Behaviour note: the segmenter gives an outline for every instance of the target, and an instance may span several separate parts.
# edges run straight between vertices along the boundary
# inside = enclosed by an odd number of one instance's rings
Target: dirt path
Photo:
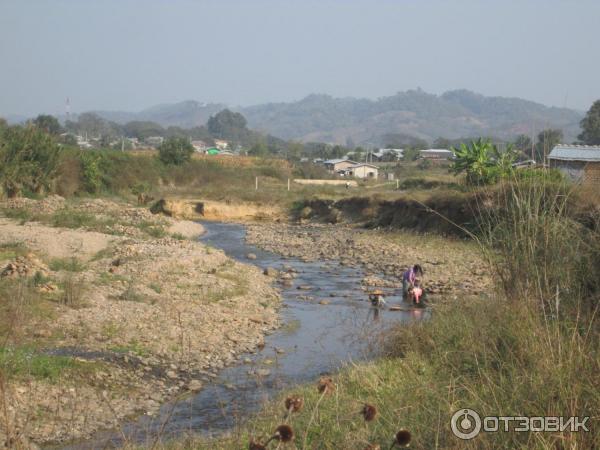
[[[0,218],[0,269],[8,268],[0,283],[0,308],[10,312],[25,311],[16,327],[7,327],[13,333],[1,337],[14,354],[25,351],[32,363],[18,372],[2,365],[7,381],[0,396],[0,406],[7,406],[8,415],[0,419],[0,448],[7,435],[41,443],[86,437],[96,430],[115,426],[125,417],[140,414],[155,414],[162,402],[181,393],[198,390],[222,368],[235,362],[242,353],[254,350],[263,340],[264,334],[278,325],[277,312],[279,298],[268,277],[256,268],[230,260],[221,252],[184,237],[196,237],[202,229],[198,224],[150,215],[147,211],[101,200],[68,205],[69,211],[83,212],[99,220],[110,234],[80,229],[57,228],[33,222],[20,223],[12,219]],[[35,372],[38,359],[51,367],[59,363],[66,366],[57,373]],[[60,205],[43,214],[61,213],[66,205]],[[27,202],[26,209],[44,209],[37,203]],[[160,227],[160,237],[150,237]],[[89,226],[100,226],[88,218]],[[21,255],[14,258],[12,247]]]

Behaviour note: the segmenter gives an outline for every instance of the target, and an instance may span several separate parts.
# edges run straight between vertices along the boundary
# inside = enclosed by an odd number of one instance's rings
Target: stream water
[[[208,222],[204,224],[206,232],[200,240],[222,250],[232,258],[264,268],[271,267],[280,270],[292,268],[297,274],[292,286],[282,288],[281,328],[266,337],[263,349],[247,356],[238,364],[225,369],[197,394],[180,401],[163,405],[159,414],[154,417],[145,416],[124,424],[118,433],[114,431],[98,433],[90,440],[59,447],[63,449],[91,449],[120,447],[125,439],[141,443],[152,442],[158,434],[164,440],[180,436],[185,433],[195,433],[210,436],[232,428],[274,395],[299,383],[316,381],[321,374],[334,372],[350,361],[364,360],[375,355],[378,338],[390,324],[422,319],[428,311],[401,311],[377,310],[371,307],[360,284],[364,276],[362,268],[341,266],[335,261],[304,262],[298,259],[286,258],[254,247],[245,243],[245,229],[243,225]],[[388,290],[386,300],[388,305],[401,304],[403,298]],[[247,253],[255,253],[256,260],[247,260]],[[306,290],[300,290],[297,286],[311,286]],[[315,297],[308,302],[305,296]],[[325,298],[328,304],[319,304]]]

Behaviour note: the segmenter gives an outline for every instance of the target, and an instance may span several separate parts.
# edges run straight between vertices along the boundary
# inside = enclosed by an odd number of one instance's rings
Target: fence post
[[[258,177],[259,176],[255,177],[255,190],[258,190]]]
[[[287,190],[290,191],[290,180],[288,177],[287,184]]]
[[[399,181],[397,178],[396,183],[396,188],[398,191],[399,187]]]

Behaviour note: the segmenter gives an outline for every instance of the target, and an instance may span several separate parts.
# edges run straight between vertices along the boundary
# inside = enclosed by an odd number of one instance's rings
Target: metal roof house
[[[349,167],[343,170],[350,176],[358,178],[374,178],[374,179],[378,178],[378,167],[374,165],[366,163],[359,163]]]
[[[333,159],[322,162],[327,170],[334,172],[344,169],[357,164],[357,162],[347,159]]]
[[[454,154],[451,150],[445,149],[427,149],[422,151],[421,149],[420,154],[423,159],[431,159],[446,160],[454,158]]]
[[[571,145],[559,144],[553,148],[548,156],[550,167],[558,169],[568,178],[572,181],[600,186],[600,146]]]

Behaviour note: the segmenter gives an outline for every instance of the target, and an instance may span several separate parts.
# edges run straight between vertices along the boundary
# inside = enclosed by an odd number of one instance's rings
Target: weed
[[[35,215],[27,208],[3,208],[1,211],[4,216],[18,221],[22,224],[29,222],[35,219]]]
[[[143,302],[145,299],[143,295],[142,295],[136,290],[134,281],[130,280],[127,285],[126,289],[117,297],[119,300],[133,302]]]
[[[153,221],[143,221],[136,225],[139,229],[150,236],[154,238],[164,238],[167,234],[165,227],[161,224],[157,223]]]
[[[32,347],[0,347],[0,371],[7,377],[22,379],[31,377],[35,379],[44,379],[52,382],[56,381],[68,371],[89,371],[91,365],[77,361],[73,358],[69,357],[48,355],[40,353]]]
[[[62,293],[59,298],[60,303],[71,308],[78,308],[83,306],[83,296],[86,289],[84,281],[79,277],[77,277],[70,271],[63,279],[61,283]]]
[[[149,350],[139,342],[135,340],[131,340],[128,345],[124,345],[116,346],[109,347],[109,350],[116,353],[131,353],[143,357],[149,355]]]
[[[162,293],[162,287],[158,284],[154,283],[150,283],[152,284],[149,284],[149,288],[153,290],[154,291],[159,294]]]
[[[51,260],[49,264],[49,268],[54,271],[82,272],[86,269],[85,265],[81,261],[75,257],[71,257],[69,258],[55,258]]]
[[[5,260],[10,260],[14,259],[18,256],[22,256],[28,252],[28,250],[24,243],[19,241],[14,242],[8,242],[0,244],[0,261]]]

